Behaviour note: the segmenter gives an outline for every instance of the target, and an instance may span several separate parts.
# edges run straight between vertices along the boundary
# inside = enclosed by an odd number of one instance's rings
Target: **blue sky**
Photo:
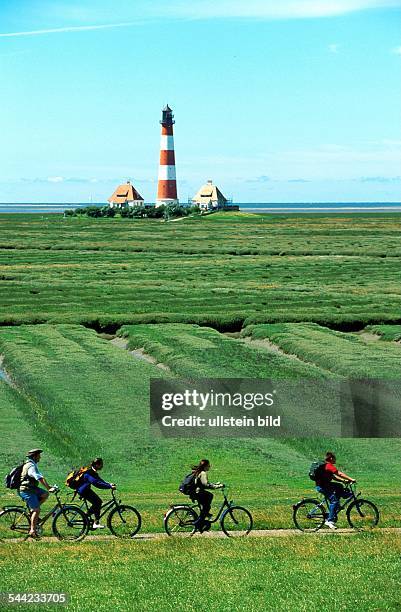
[[[401,201],[401,0],[183,0],[0,0],[0,138],[0,202],[65,202],[106,201],[118,183],[130,177],[147,201],[154,201],[157,179],[161,107],[168,101],[174,111],[178,187],[181,200],[186,200],[209,178],[237,202],[344,201]]]

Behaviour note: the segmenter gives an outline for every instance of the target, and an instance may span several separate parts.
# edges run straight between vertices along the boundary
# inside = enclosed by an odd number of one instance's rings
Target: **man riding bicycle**
[[[337,521],[337,514],[340,507],[340,498],[347,498],[352,494],[346,491],[341,483],[346,482],[355,483],[355,480],[343,472],[339,471],[335,465],[336,461],[336,456],[331,451],[327,451],[325,458],[325,463],[318,472],[316,479],[316,489],[326,497],[329,501],[329,514],[327,519],[324,524],[331,529],[337,529],[335,524]],[[333,480],[338,481],[333,483]]]
[[[40,514],[40,506],[47,500],[49,493],[54,491],[57,487],[51,487],[39,470],[37,465],[41,458],[42,449],[32,449],[27,454],[27,458],[22,469],[20,485],[18,491],[19,496],[24,500],[31,512],[30,517],[30,527],[29,536],[34,538],[37,537],[37,526]],[[40,488],[38,483],[41,483],[47,490]]]

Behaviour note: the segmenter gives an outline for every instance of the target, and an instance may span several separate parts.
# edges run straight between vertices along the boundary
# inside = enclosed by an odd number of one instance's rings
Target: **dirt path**
[[[366,331],[362,331],[356,333],[361,339],[362,340],[368,342],[374,342],[379,341],[381,337],[379,335]]]
[[[357,535],[359,531],[349,528],[344,528],[335,530],[327,529],[322,529],[319,531],[306,534],[296,529],[252,530],[248,537],[279,537],[298,536],[296,537],[306,536],[311,537],[316,536],[321,537],[338,535],[345,536]],[[131,541],[147,541],[165,539],[169,538],[167,534],[158,532],[154,533],[140,533]],[[201,538],[223,539],[227,537],[221,530],[214,530],[203,534],[197,533],[193,536],[195,539]],[[100,533],[95,535],[88,535],[84,541],[118,541],[113,535],[101,535]],[[40,542],[52,542],[57,544],[60,541],[55,537],[46,536],[37,540],[27,540],[27,542],[36,545]],[[382,533],[401,534],[401,527],[399,528],[379,528],[374,530],[375,533]],[[14,540],[10,539],[7,543],[21,542],[21,540]]]
[[[117,347],[128,351],[130,355],[134,358],[140,359],[152,364],[165,371],[169,372],[171,370],[164,364],[159,362],[153,357],[145,352],[143,348],[136,349],[131,351],[128,347],[128,341],[125,339],[117,336],[110,341],[113,345]]]
[[[268,339],[255,339],[251,337],[246,337],[238,339],[239,341],[251,346],[269,351],[293,360],[303,364],[310,365],[330,375],[334,375],[331,371],[311,361],[304,360],[299,357],[295,354],[287,353],[277,345],[272,342]]]
[[[256,339],[249,337],[240,338],[240,341],[246,344],[251,345],[255,347],[264,349],[286,357],[292,358],[298,361],[302,361],[294,354],[285,353],[280,347],[272,342],[268,339]]]

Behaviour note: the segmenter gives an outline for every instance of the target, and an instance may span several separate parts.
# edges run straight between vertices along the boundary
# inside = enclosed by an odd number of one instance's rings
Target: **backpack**
[[[21,480],[22,472],[24,464],[22,464],[13,468],[5,477],[5,484],[6,488],[11,489],[18,489],[21,485]]]
[[[309,471],[309,475],[310,479],[316,482],[323,473],[326,462],[321,460],[319,461],[314,461],[311,465]]]
[[[83,481],[83,477],[86,472],[90,470],[90,467],[81,467],[81,468],[71,471],[67,476],[65,483],[66,486],[76,491],[81,485]]]
[[[190,473],[184,478],[179,487],[179,491],[185,495],[191,496],[195,494],[196,485],[195,484],[195,475],[194,473]]]

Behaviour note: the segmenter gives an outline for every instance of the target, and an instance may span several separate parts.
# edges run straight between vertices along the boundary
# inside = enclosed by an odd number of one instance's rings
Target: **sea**
[[[338,203],[334,202],[288,203],[279,203],[270,202],[266,203],[238,203],[240,211],[252,213],[275,213],[279,214],[298,213],[363,213],[370,212],[374,213],[393,212],[401,212],[401,202],[356,202]],[[0,213],[38,213],[42,214],[55,213],[62,213],[68,209],[73,209],[85,207],[89,205],[88,203],[48,203],[44,204],[34,203],[22,203],[18,204],[12,203],[0,203]],[[106,203],[93,203],[92,206],[104,206]]]

